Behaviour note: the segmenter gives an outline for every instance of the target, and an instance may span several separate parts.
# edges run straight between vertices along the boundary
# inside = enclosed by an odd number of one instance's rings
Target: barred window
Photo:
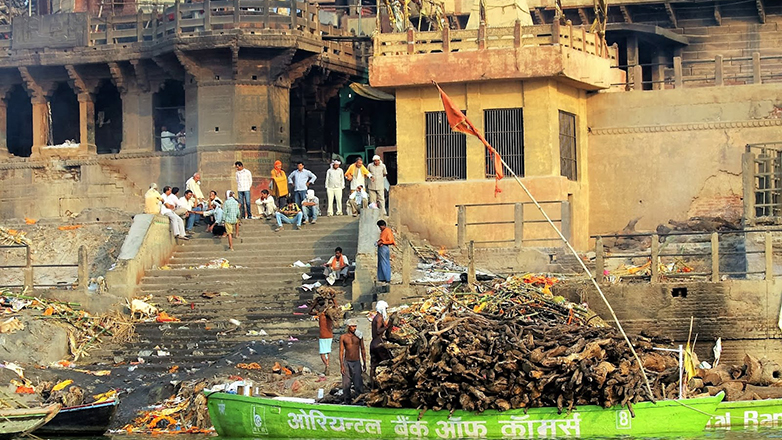
[[[427,181],[442,180],[453,180],[466,179],[466,135],[459,132],[453,132],[448,123],[447,117],[444,111],[426,112],[426,153]]]
[[[576,118],[574,114],[568,113],[563,111],[559,111],[559,132],[560,154],[560,161],[561,175],[566,177],[570,180],[577,180],[578,176],[577,171],[576,126]]]
[[[484,110],[484,117],[485,137],[488,142],[500,155],[517,176],[524,177],[524,152],[523,129],[523,117],[522,108],[509,108],[507,109],[492,109]],[[494,164],[487,149],[485,154],[486,160],[486,177],[495,177]]]

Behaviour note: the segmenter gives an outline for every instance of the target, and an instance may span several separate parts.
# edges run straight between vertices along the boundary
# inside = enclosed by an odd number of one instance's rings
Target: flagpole
[[[576,258],[582,268],[586,273],[610,312],[614,321],[629,347],[635,359],[638,364],[651,400],[655,401],[650,384],[642,363],[613,309],[596,280],[592,273],[585,264],[579,255],[545,211],[528,189],[500,155],[498,154],[499,159],[503,165],[510,173],[526,194],[543,215],[546,220],[556,232],[559,237],[565,244],[570,251]]]

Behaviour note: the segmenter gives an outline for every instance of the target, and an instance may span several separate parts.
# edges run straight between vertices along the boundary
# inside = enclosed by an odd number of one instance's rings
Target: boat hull
[[[105,402],[62,408],[58,414],[50,421],[35,431],[35,435],[58,436],[78,436],[101,435],[107,431],[113,417],[117,410],[118,404],[118,400],[111,400]]]
[[[707,429],[718,430],[733,430],[756,429],[761,427],[768,428],[775,428],[782,427],[782,399],[767,399],[763,400],[722,402],[717,405],[714,415],[706,426]]]
[[[479,414],[456,410],[449,418],[449,411],[428,411],[419,419],[419,410],[307,403],[237,395],[219,392],[207,393],[209,414],[216,430],[221,437],[238,438],[495,438],[533,438],[639,436],[658,436],[663,434],[694,435],[701,433],[724,395],[679,401],[643,402],[633,406],[635,417],[626,408],[616,407],[606,409],[595,406],[583,406],[568,413],[558,414],[556,408],[533,408],[525,414],[521,409],[503,412],[489,411]]]
[[[58,403],[42,408],[31,408],[4,410],[0,410],[0,439],[7,439],[31,432],[43,425],[55,417],[61,407]]]

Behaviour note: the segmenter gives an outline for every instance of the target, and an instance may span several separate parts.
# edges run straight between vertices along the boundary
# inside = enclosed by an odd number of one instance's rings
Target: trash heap
[[[210,381],[204,379],[182,382],[177,385],[176,394],[160,404],[139,412],[139,416],[130,423],[124,426],[122,430],[127,433],[207,433],[212,432],[212,425],[209,417],[206,400],[203,391],[208,386]]]
[[[550,289],[558,280],[544,276],[526,275],[476,284],[475,291],[433,289],[427,299],[394,312],[390,318],[393,325],[389,345],[394,357],[379,368],[374,387],[365,397],[369,406],[476,411],[555,406],[561,410],[587,404],[607,407],[619,404],[629,406],[648,397],[641,372],[622,336],[587,308],[553,295]],[[678,359],[672,355],[652,351],[653,341],[636,336],[633,342],[644,363],[656,399],[675,397],[678,390]]]

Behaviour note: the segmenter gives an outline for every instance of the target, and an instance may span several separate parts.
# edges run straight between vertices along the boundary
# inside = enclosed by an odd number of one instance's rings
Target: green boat
[[[618,406],[606,409],[596,406],[581,406],[568,413],[558,414],[557,408],[538,408],[500,412],[491,410],[479,414],[456,410],[450,417],[448,411],[427,411],[419,418],[420,410],[324,404],[314,403],[313,399],[251,397],[221,392],[205,392],[212,423],[220,436],[230,438],[362,438],[533,438],[647,436],[700,434],[723,398],[723,393],[710,397],[633,404],[634,418],[629,410]]]
[[[0,439],[8,439],[23,435],[33,431],[46,423],[53,418],[60,411],[61,407],[58,403],[44,407],[34,408],[24,408],[0,409]]]
[[[761,427],[770,428],[777,428],[782,427],[782,399],[767,399],[763,400],[722,402],[718,404],[713,416],[706,425],[706,429],[719,430],[733,430],[756,429]]]

